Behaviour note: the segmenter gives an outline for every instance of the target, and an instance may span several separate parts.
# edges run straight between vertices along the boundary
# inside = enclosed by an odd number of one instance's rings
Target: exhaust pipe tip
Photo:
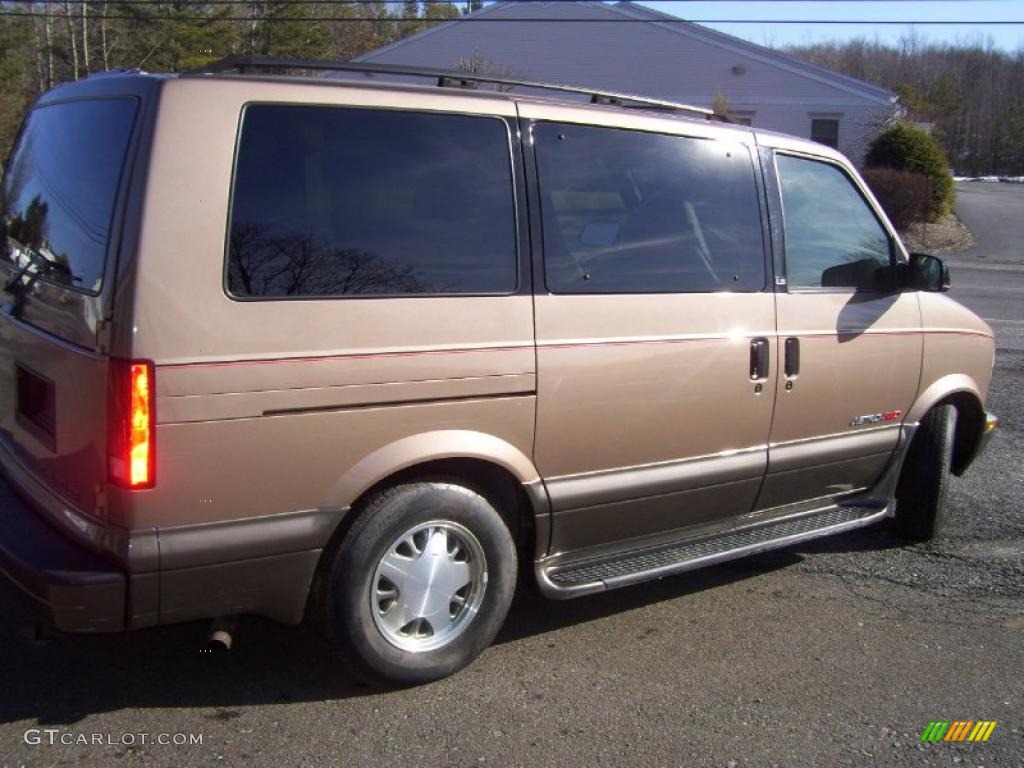
[[[211,633],[207,641],[205,650],[209,652],[220,652],[229,651],[232,645],[233,639],[232,635],[228,632],[224,630],[216,630]]]
[[[237,622],[235,617],[218,619],[213,622],[211,626],[209,636],[203,652],[225,652],[231,650],[233,643],[233,636]]]

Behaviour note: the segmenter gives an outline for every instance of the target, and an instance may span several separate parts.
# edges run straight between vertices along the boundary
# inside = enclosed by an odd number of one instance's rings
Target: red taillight
[[[153,487],[155,479],[155,374],[153,362],[137,360],[130,361],[112,360],[108,393],[108,465],[110,481],[122,487],[135,490]]]

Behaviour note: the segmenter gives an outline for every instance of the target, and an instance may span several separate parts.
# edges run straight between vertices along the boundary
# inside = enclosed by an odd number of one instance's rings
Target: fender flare
[[[905,424],[918,424],[928,411],[938,403],[945,400],[954,400],[959,412],[955,436],[954,452],[951,470],[954,475],[960,476],[967,470],[983,447],[985,442],[984,433],[986,421],[984,403],[980,388],[972,378],[964,374],[950,374],[935,381],[921,393],[907,414]],[[964,409],[963,398],[969,399],[977,407]]]
[[[493,435],[469,430],[438,430],[408,436],[379,448],[366,456],[345,472],[329,490],[325,503],[327,507],[348,508],[362,495],[379,482],[396,473],[414,466],[432,461],[457,458],[480,460],[502,467],[525,486],[540,484],[540,476],[532,461],[519,449],[510,443]]]
[[[961,394],[968,394],[973,396],[981,406],[983,399],[980,389],[974,379],[967,375],[958,373],[944,376],[936,380],[920,393],[907,413],[905,419],[905,423],[917,424],[934,405],[952,395]]]

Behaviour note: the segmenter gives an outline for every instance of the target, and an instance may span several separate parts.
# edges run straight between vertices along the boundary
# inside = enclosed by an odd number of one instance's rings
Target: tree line
[[[860,39],[843,43],[825,43],[788,48],[787,52],[819,65],[890,89],[898,93],[911,121],[929,125],[932,134],[944,148],[951,167],[958,173],[968,175],[1024,175],[1024,46],[1013,54],[1002,51],[982,40],[954,44],[929,43],[912,34],[903,37],[895,46]]]
[[[407,0],[401,3],[368,0],[360,3],[280,2],[172,2],[129,0],[51,0],[47,2],[0,2],[0,160],[6,157],[25,110],[39,94],[60,83],[76,80],[97,72],[120,68],[141,68],[153,71],[179,72],[197,68],[215,59],[234,54],[346,60],[481,7],[482,0],[469,0],[459,3]]]
[[[240,54],[346,60],[482,6],[481,0],[454,3],[434,1],[335,3],[301,2],[171,2],[131,0],[50,0],[46,2],[0,2],[0,158],[6,156],[25,110],[40,93],[60,83],[79,79],[96,72],[123,67],[175,72],[194,69],[222,56]],[[893,46],[863,40],[792,47],[788,52],[812,62],[897,91],[912,121],[930,124],[956,172],[967,174],[1024,174],[1024,48],[1011,55],[986,43],[930,44],[911,34]],[[466,69],[478,69],[479,63],[468,62]]]

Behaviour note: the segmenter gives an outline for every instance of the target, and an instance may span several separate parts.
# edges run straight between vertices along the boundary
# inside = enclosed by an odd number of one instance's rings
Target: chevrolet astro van
[[[518,580],[555,599],[583,596],[882,521],[914,540],[930,539],[941,530],[949,474],[963,474],[998,424],[984,408],[993,365],[993,331],[945,294],[949,273],[936,257],[908,253],[868,188],[844,156],[820,144],[717,121],[703,110],[645,99],[492,79],[483,75],[245,58],[178,75],[121,71],[54,88],[30,108],[4,172],[0,241],[0,467],[0,569],[53,626],[66,632],[99,633],[255,613],[286,624],[316,623],[357,675],[382,683],[411,684],[451,675],[482,653],[503,622]]]

